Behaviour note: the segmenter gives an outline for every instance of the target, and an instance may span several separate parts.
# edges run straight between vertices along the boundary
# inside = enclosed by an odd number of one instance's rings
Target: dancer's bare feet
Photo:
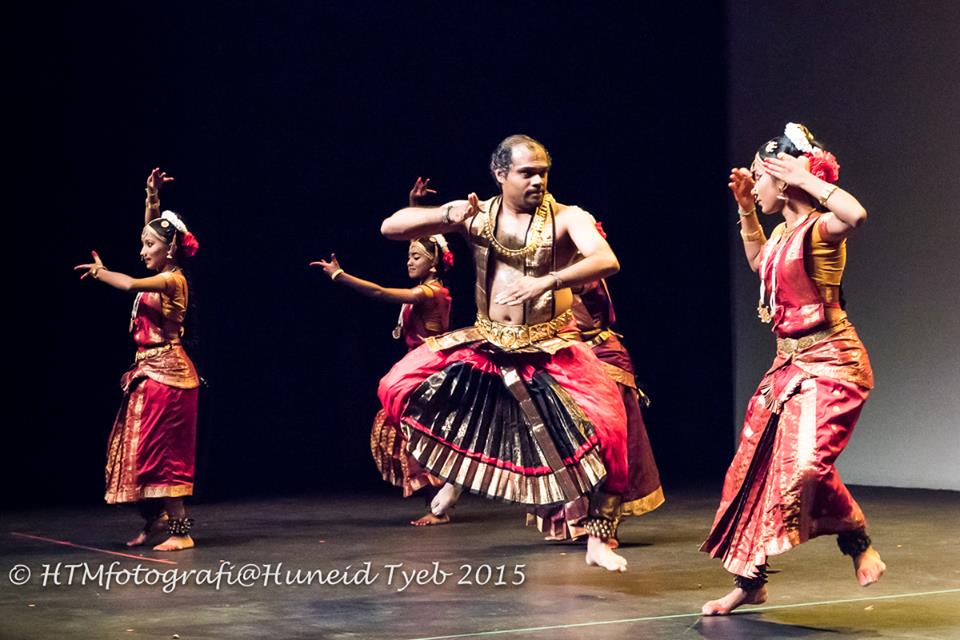
[[[602,541],[599,537],[593,536],[589,536],[587,544],[587,552],[585,558],[586,564],[592,566],[599,566],[614,572],[625,572],[627,569],[627,560],[614,552],[608,544]]]
[[[740,606],[746,604],[761,604],[767,601],[767,593],[765,585],[760,588],[748,591],[741,588],[737,587],[720,599],[709,601],[703,605],[701,610],[703,615],[711,616],[728,614]]]
[[[193,548],[195,544],[192,538],[188,535],[186,536],[170,536],[163,542],[153,547],[153,551],[178,551]]]
[[[415,520],[410,521],[410,524],[414,526],[426,526],[448,524],[450,521],[450,517],[447,513],[440,516],[435,515],[431,512],[427,512],[425,515]]]
[[[875,583],[882,577],[885,571],[886,567],[879,554],[871,545],[862,553],[853,558],[854,566],[858,582],[861,586],[865,587]]]
[[[125,543],[126,547],[132,547],[156,543],[163,539],[166,533],[168,516],[165,513],[147,525],[139,532],[137,536]]]
[[[146,531],[141,530],[137,536],[131,539],[124,543],[128,547],[133,547],[142,545],[146,542],[147,535]]]

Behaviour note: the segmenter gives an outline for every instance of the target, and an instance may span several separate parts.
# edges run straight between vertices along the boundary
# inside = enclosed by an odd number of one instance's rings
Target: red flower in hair
[[[595,221],[595,226],[600,235],[605,239],[606,239],[607,235],[602,226],[602,222],[598,221],[596,223]]]
[[[184,234],[181,243],[181,250],[186,257],[193,257],[196,253],[199,247],[199,244],[196,238],[190,231]]]
[[[836,158],[832,153],[817,148],[814,152],[805,152],[804,155],[809,159],[810,173],[819,178],[829,183],[834,183],[838,180],[840,167]]]
[[[452,251],[448,250],[443,253],[442,261],[449,268],[453,267],[454,263],[454,255]]]

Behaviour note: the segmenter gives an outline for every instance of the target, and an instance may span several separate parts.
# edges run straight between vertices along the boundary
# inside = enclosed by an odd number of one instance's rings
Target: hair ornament
[[[786,125],[784,130],[784,134],[798,150],[805,153],[812,152],[814,148],[810,141],[809,130],[801,124],[791,122]]]
[[[453,267],[454,263],[454,254],[450,249],[446,240],[442,234],[437,234],[431,237],[436,242],[440,254],[440,258],[448,268]]]

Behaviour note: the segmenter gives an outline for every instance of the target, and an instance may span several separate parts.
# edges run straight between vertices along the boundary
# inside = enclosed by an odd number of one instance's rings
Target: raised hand
[[[437,194],[436,190],[429,188],[430,177],[424,180],[419,176],[408,195],[408,202],[411,207],[417,206],[423,198],[430,194]]]
[[[478,197],[475,193],[470,193],[467,198],[466,202],[461,208],[457,207],[451,213],[450,217],[453,222],[461,223],[471,218],[483,210]]]
[[[741,211],[748,212],[756,208],[755,200],[752,191],[755,185],[754,178],[749,170],[741,167],[732,169],[729,178],[728,187],[731,191]]]
[[[94,261],[93,263],[81,264],[74,267],[75,272],[79,270],[86,271],[80,277],[81,280],[86,278],[92,275],[95,279],[99,270],[105,268],[104,265],[96,251],[92,251],[91,254]]]
[[[765,158],[763,161],[765,171],[775,178],[781,180],[791,186],[799,186],[803,180],[810,177],[809,166],[809,160],[806,156],[794,157],[780,152],[776,158],[772,157]]]
[[[158,167],[153,169],[147,178],[146,185],[148,192],[155,193],[165,184],[175,180],[175,178],[162,171]]]
[[[329,261],[321,260],[310,262],[309,266],[319,267],[323,269],[324,272],[327,276],[332,278],[335,273],[341,269],[340,265],[334,253],[331,253]]]

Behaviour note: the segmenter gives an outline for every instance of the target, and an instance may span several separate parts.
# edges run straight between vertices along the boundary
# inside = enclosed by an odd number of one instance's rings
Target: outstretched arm
[[[426,293],[429,287],[420,286],[409,289],[384,287],[376,283],[356,277],[345,272],[340,266],[335,254],[331,254],[329,261],[319,260],[308,264],[322,268],[325,274],[334,281],[343,284],[365,296],[391,303],[406,303],[415,304],[421,302],[431,294]]]
[[[478,197],[475,193],[471,193],[466,200],[451,201],[439,207],[407,207],[396,212],[384,220],[381,226],[381,233],[388,238],[394,240],[408,240],[440,233],[464,232],[470,219],[481,210]]]
[[[85,271],[80,277],[81,281],[89,276],[122,291],[165,291],[168,285],[168,277],[160,274],[146,278],[134,278],[125,274],[108,270],[103,264],[97,252],[92,250],[93,263],[82,264],[75,266],[74,270]]]
[[[157,167],[152,170],[146,181],[146,194],[144,220],[145,225],[160,215],[160,209],[159,190],[166,183],[174,181],[173,177],[168,175]]]

